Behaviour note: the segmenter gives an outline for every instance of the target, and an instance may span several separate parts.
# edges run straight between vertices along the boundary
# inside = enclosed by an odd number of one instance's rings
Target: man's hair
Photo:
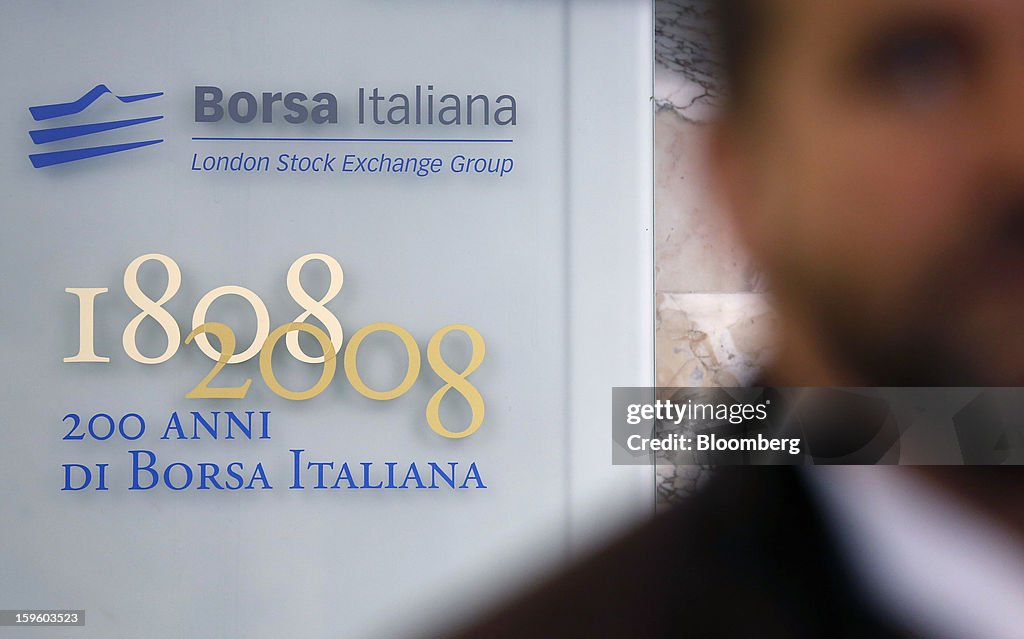
[[[724,74],[721,80],[724,85],[727,105],[732,109],[743,108],[752,101],[756,55],[765,46],[766,35],[770,28],[767,3],[771,0],[709,0],[712,4],[713,21],[715,35],[714,39]]]

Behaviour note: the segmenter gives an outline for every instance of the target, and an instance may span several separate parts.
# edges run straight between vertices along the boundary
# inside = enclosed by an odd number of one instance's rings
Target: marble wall
[[[765,294],[761,275],[733,234],[726,216],[716,201],[706,168],[705,151],[709,121],[714,115],[720,92],[716,79],[717,67],[709,51],[706,11],[697,0],[660,0],[656,1],[655,140],[656,320],[656,376],[658,386],[724,386],[748,384],[755,380],[772,354],[774,317]],[[659,508],[669,505],[690,494],[707,474],[708,469],[675,465],[668,459],[659,460],[657,487]]]

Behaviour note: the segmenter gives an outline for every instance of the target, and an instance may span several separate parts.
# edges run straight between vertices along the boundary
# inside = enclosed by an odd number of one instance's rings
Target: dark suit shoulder
[[[783,466],[721,469],[706,486],[682,505],[640,526],[456,635],[459,639],[521,637],[759,637],[897,637],[869,614],[847,577],[797,471]]]

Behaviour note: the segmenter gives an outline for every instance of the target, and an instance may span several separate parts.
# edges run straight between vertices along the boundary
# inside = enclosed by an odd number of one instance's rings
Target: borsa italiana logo
[[[127,109],[130,105],[162,96],[164,92],[155,92],[127,95],[115,95],[105,84],[98,84],[76,100],[29,107],[29,111],[35,121],[40,122],[55,120],[65,125],[30,130],[29,135],[36,146],[88,136],[139,125],[162,119],[164,115],[152,115],[99,122],[68,124],[64,119],[83,113],[100,99],[116,100],[120,108]],[[143,140],[110,144],[96,144],[30,154],[29,159],[36,169],[159,144],[163,139],[143,139]],[[89,142],[95,142],[98,138],[88,137]]]

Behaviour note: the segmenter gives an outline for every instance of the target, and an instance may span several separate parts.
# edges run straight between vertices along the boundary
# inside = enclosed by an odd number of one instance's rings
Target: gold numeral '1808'
[[[241,386],[227,387],[210,386],[226,365],[244,362],[259,354],[260,372],[268,388],[281,397],[299,401],[316,397],[330,385],[336,373],[344,336],[341,320],[324,306],[341,292],[345,277],[341,265],[331,255],[312,253],[296,259],[288,270],[287,289],[292,298],[304,310],[294,320],[271,331],[268,309],[256,293],[241,286],[221,286],[210,291],[198,301],[192,320],[192,329],[184,339],[185,345],[195,342],[198,348],[216,362],[208,374],[185,395],[191,399],[244,399],[253,381],[247,378]],[[426,420],[433,431],[446,438],[464,438],[478,431],[484,419],[485,403],[482,395],[467,377],[479,368],[485,356],[485,341],[477,330],[463,323],[442,327],[430,338],[426,351],[429,366],[445,382],[430,398],[426,407]],[[181,332],[174,318],[164,307],[180,290],[182,279],[179,265],[167,255],[152,253],[135,258],[124,271],[125,294],[141,311],[129,321],[122,335],[122,344],[127,355],[137,362],[151,365],[168,361],[181,345]],[[399,325],[377,321],[358,330],[349,341],[343,357],[345,373],[354,390],[367,398],[384,401],[398,398],[410,390],[419,376],[421,365],[420,350],[413,335]],[[360,376],[357,361],[358,350],[368,336],[380,332],[389,333],[400,340],[407,353],[407,365],[403,379],[393,388],[382,390],[371,388]],[[252,307],[256,318],[256,332],[252,342],[243,353],[236,353],[237,339],[232,329],[224,323],[206,321],[207,312],[215,301],[227,295],[241,296]],[[96,298],[109,289],[80,287],[64,289],[79,299],[79,350],[75,355],[64,358],[65,362],[109,363],[110,358],[96,354],[94,339]],[[278,380],[273,367],[274,348],[283,337],[290,354],[299,362],[323,365],[321,377],[307,390],[288,389]],[[462,430],[453,431],[444,424],[440,414],[441,401],[453,390],[467,402],[471,412],[470,424]],[[445,360],[441,352],[441,343],[451,332],[461,332],[469,338],[471,345],[470,361],[462,371],[455,371]],[[166,272],[168,284],[156,300],[143,293],[138,278],[140,268],[148,262],[157,262]],[[327,268],[329,279],[327,290],[318,300],[306,292],[300,278],[303,267],[311,261],[319,262]],[[140,326],[147,320],[155,322],[165,333],[166,345],[162,353],[152,357],[142,354],[137,343]],[[306,354],[300,346],[298,333],[309,333],[320,345],[320,354]],[[325,328],[303,321],[315,317]],[[208,336],[216,337],[218,348],[213,347]]]

